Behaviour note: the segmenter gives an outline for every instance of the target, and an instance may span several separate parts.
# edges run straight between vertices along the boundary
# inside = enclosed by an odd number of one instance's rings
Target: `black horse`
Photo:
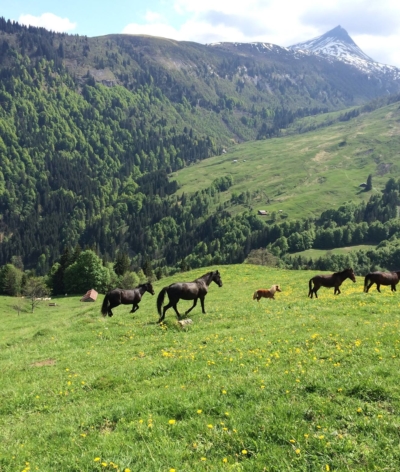
[[[391,291],[396,291],[396,285],[398,284],[400,275],[400,271],[384,272],[377,271],[369,273],[365,276],[364,285],[364,292],[368,293],[369,290],[374,283],[376,283],[378,292],[380,292],[380,285],[391,285]]]
[[[192,307],[185,312],[185,316],[196,306],[198,299],[200,299],[203,313],[205,315],[204,299],[208,292],[208,288],[213,280],[219,287],[222,287],[222,281],[218,270],[209,272],[201,277],[192,282],[178,283],[174,283],[162,289],[157,298],[157,309],[160,317],[158,323],[164,320],[166,311],[172,306],[177,314],[178,320],[181,316],[177,309],[177,304],[180,299],[187,300],[194,300]],[[161,311],[166,292],[169,298],[169,303],[164,307],[162,313]]]
[[[142,284],[132,290],[125,290],[117,288],[109,292],[105,296],[101,309],[101,313],[105,316],[108,314],[109,318],[113,316],[112,309],[122,304],[127,305],[132,304],[132,309],[129,313],[133,313],[139,309],[139,302],[141,301],[143,294],[147,291],[153,295],[155,294],[154,290],[151,283],[147,282],[147,283]]]
[[[315,276],[309,280],[309,291],[308,296],[313,299],[313,293],[318,299],[317,292],[321,286],[331,288],[329,287],[334,287],[334,295],[341,293],[339,287],[345,279],[350,278],[354,283],[356,282],[355,275],[352,268],[347,268],[346,270],[329,275],[319,275]],[[312,288],[312,283],[314,285]]]

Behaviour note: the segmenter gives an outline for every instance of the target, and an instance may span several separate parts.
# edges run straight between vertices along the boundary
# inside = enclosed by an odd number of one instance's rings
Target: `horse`
[[[398,284],[400,276],[400,271],[382,272],[377,271],[369,273],[365,276],[364,285],[364,292],[368,293],[369,290],[374,283],[376,283],[378,292],[380,292],[380,285],[391,285],[391,291],[396,291],[396,285]]]
[[[309,290],[308,297],[313,298],[313,293],[318,299],[317,292],[321,286],[329,288],[334,286],[334,295],[341,293],[339,287],[345,279],[349,278],[355,283],[356,281],[354,272],[352,268],[348,268],[342,271],[334,273],[330,275],[319,275],[315,276],[309,280]],[[314,285],[312,288],[312,283]]]
[[[223,284],[218,270],[209,272],[191,282],[175,283],[163,288],[160,292],[157,298],[157,308],[160,319],[157,321],[160,323],[164,320],[166,311],[172,307],[175,311],[178,319],[182,318],[177,308],[177,304],[180,299],[187,300],[194,300],[192,307],[185,312],[186,316],[196,305],[199,298],[200,300],[203,314],[205,314],[204,299],[208,292],[208,288],[211,282],[215,282],[221,288]],[[165,294],[168,294],[169,303],[163,307],[163,305]]]
[[[101,309],[102,316],[106,316],[108,314],[109,318],[113,316],[112,309],[122,304],[127,305],[132,304],[132,309],[130,313],[136,312],[139,308],[139,304],[145,292],[147,291],[153,295],[155,294],[154,290],[151,283],[147,282],[138,286],[134,289],[130,290],[125,290],[117,288],[109,292],[105,295]]]
[[[259,302],[261,298],[270,298],[275,300],[274,294],[277,292],[281,292],[283,290],[281,290],[279,285],[272,285],[270,289],[259,289],[254,292],[253,296],[253,300],[257,299],[257,302]]]

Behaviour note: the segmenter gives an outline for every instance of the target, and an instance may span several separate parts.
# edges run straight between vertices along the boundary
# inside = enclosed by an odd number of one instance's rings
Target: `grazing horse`
[[[192,307],[185,312],[185,316],[196,306],[198,299],[200,299],[203,313],[205,315],[204,300],[208,292],[208,288],[211,282],[215,282],[221,288],[223,284],[218,270],[216,271],[212,271],[205,274],[192,282],[178,283],[174,283],[162,289],[157,298],[157,309],[160,317],[158,322],[160,323],[164,320],[166,311],[173,306],[179,320],[181,316],[177,309],[177,304],[180,299],[187,300],[194,300]],[[169,298],[169,303],[163,307],[163,311],[161,312],[166,292]]]
[[[253,293],[253,300],[257,299],[257,302],[259,302],[261,298],[268,298],[275,299],[274,295],[276,292],[280,292],[283,290],[281,290],[279,285],[272,285],[270,289],[259,289]]]
[[[319,275],[315,276],[309,280],[309,291],[308,296],[313,299],[313,293],[318,299],[317,292],[321,286],[331,288],[329,287],[334,287],[334,295],[341,293],[339,287],[345,279],[350,278],[354,283],[356,282],[355,275],[352,268],[347,268],[346,270],[329,275]],[[314,285],[312,288],[312,283]]]
[[[365,276],[364,287],[364,292],[368,293],[369,290],[374,283],[376,283],[378,292],[380,292],[380,285],[391,285],[391,291],[396,291],[396,285],[398,284],[400,275],[400,271],[382,272],[377,271],[369,273]]]
[[[101,309],[101,313],[105,316],[108,314],[109,318],[113,316],[112,309],[122,304],[127,305],[132,304],[132,309],[129,313],[133,313],[139,309],[139,303],[143,296],[143,294],[147,291],[153,295],[155,294],[154,290],[151,283],[147,282],[147,283],[142,284],[132,290],[125,290],[117,288],[109,292],[105,296]]]

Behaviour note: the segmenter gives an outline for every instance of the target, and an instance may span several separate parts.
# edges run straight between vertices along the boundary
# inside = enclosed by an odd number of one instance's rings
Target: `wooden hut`
[[[96,301],[98,294],[98,292],[93,289],[91,289],[86,292],[86,293],[81,299],[80,301],[83,302],[92,302]]]

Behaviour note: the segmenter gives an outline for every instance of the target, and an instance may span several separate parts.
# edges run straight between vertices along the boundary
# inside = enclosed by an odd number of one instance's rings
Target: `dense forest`
[[[66,246],[60,258],[46,273],[45,260],[39,258],[37,271],[25,271],[21,257],[13,255],[9,263],[0,268],[0,293],[17,294],[28,278],[40,271],[46,275],[47,284],[55,294],[83,292],[88,285],[102,291],[117,285],[128,288],[149,278],[159,278],[170,273],[209,265],[245,262],[247,257],[249,262],[297,269],[339,270],[345,266],[351,266],[360,274],[379,269],[393,270],[400,267],[400,221],[398,217],[398,208],[400,204],[400,180],[389,179],[381,195],[372,195],[367,203],[358,205],[349,203],[336,209],[323,212],[316,220],[288,221],[275,215],[275,222],[264,222],[249,211],[233,217],[221,208],[218,213],[205,217],[210,200],[218,198],[220,190],[230,183],[218,180],[212,188],[189,197],[183,195],[180,201],[171,206],[170,216],[149,227],[145,236],[148,245],[133,258],[121,249],[112,261],[100,257],[96,243],[83,249],[77,244],[74,248]],[[290,255],[290,253],[311,248],[329,249],[358,244],[378,244],[375,250],[354,252],[347,255],[331,255],[315,260]]]

